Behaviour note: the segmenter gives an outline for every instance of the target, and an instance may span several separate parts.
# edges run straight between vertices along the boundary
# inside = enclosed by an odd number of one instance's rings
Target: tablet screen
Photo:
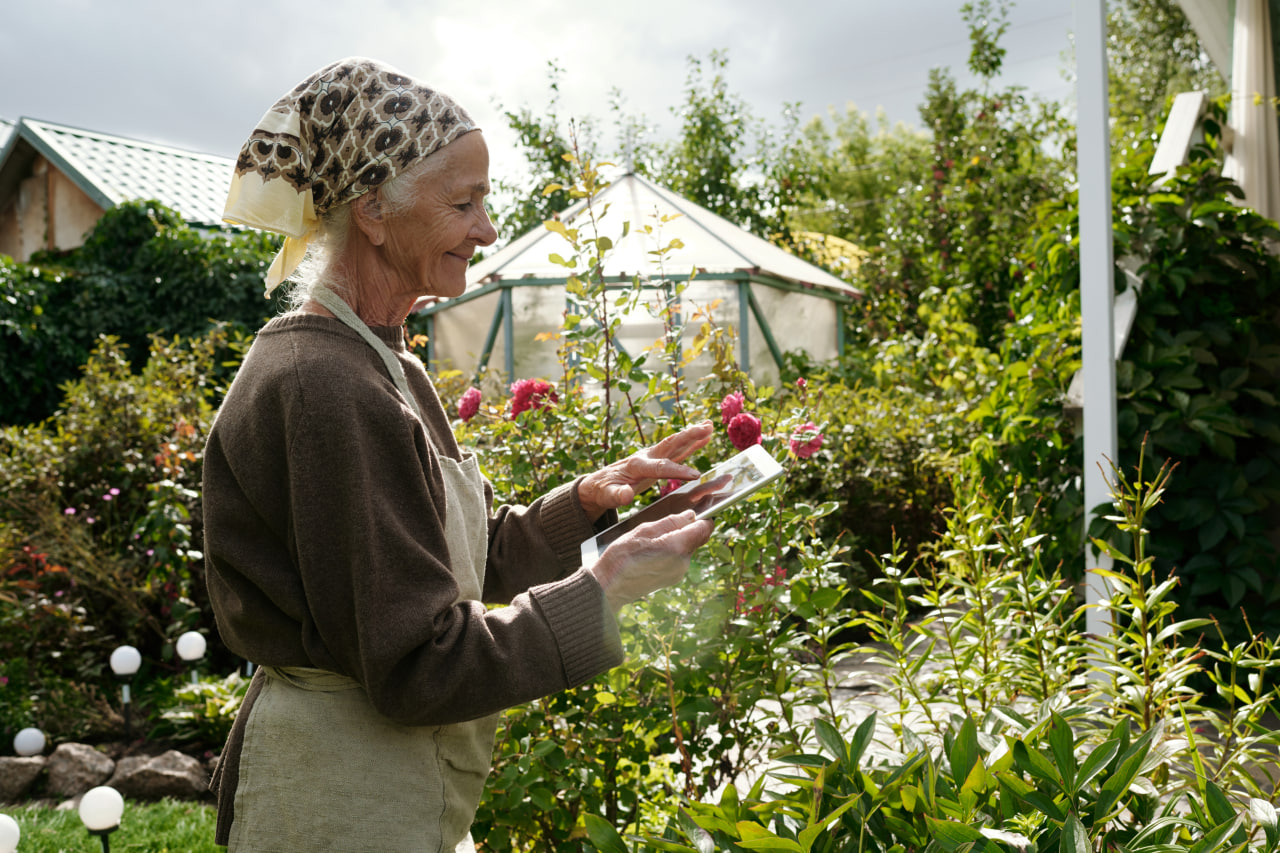
[[[692,509],[699,519],[710,517],[767,484],[782,474],[781,466],[760,446],[756,445],[709,470],[696,480],[687,482],[678,489],[629,515],[618,523],[583,543],[582,549],[584,560],[593,560],[612,542],[638,525],[657,520],[667,515]]]

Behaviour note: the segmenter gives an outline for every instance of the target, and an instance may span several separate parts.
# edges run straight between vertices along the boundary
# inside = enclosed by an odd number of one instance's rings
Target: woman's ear
[[[386,238],[385,220],[378,190],[374,189],[351,202],[355,224],[373,245],[378,246],[382,245]]]

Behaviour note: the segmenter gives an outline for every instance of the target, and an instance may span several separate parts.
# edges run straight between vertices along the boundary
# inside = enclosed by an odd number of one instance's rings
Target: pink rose
[[[544,380],[530,379],[521,379],[509,386],[512,396],[512,411],[511,415],[513,419],[523,412],[532,409],[536,410],[548,405],[558,402],[558,397],[550,384]]]
[[[761,422],[757,417],[745,412],[740,412],[729,421],[727,428],[727,432],[731,442],[740,451],[757,444],[761,444]]]
[[[722,423],[726,426],[739,414],[743,411],[744,403],[744,395],[740,392],[733,392],[726,395],[722,400],[720,406],[722,417]]]
[[[460,399],[458,405],[458,413],[460,418],[466,423],[477,414],[481,399],[481,393],[479,389],[475,387],[470,387],[464,393]]]
[[[823,445],[823,436],[813,422],[807,422],[796,430],[792,435],[789,442],[791,452],[799,458],[804,459],[810,458]]]

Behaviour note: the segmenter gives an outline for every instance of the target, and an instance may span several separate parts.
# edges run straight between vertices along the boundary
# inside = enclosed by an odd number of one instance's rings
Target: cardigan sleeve
[[[421,430],[399,405],[355,405],[346,409],[349,422],[337,427],[310,416],[289,456],[306,462],[291,467],[291,488],[298,564],[314,624],[303,640],[315,658],[331,657],[335,668],[361,681],[378,712],[405,724],[440,724],[478,717],[572,686],[617,664],[621,646],[604,595],[592,576],[581,570],[513,597],[509,606],[491,611],[479,602],[453,602],[459,592],[447,563],[442,507],[433,492],[439,462]],[[524,542],[531,557],[548,547],[543,536],[508,530],[510,542]]]
[[[621,642],[604,594],[592,576],[560,559],[531,573],[539,580],[495,610],[473,601],[454,602],[458,591],[447,562],[438,457],[419,422],[391,391],[377,365],[339,357],[294,368],[289,349],[271,350],[271,379],[260,383],[251,369],[238,393],[234,387],[215,425],[206,456],[206,534],[211,590],[223,639],[234,652],[262,664],[309,665],[349,675],[361,683],[379,713],[406,725],[444,724],[477,718],[578,684],[622,662]],[[557,513],[571,497],[556,495],[501,522],[504,561],[518,566],[521,552],[540,565],[544,555],[566,552],[547,542],[546,530],[558,529]],[[247,521],[255,532],[252,543],[241,542]]]

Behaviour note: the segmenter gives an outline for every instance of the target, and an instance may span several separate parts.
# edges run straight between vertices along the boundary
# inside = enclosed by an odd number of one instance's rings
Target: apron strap
[[[416,399],[408,388],[407,379],[402,365],[387,345],[375,335],[342,298],[328,287],[321,286],[313,289],[311,297],[328,310],[338,319],[361,336],[380,356],[393,382],[419,420],[425,424]]]

